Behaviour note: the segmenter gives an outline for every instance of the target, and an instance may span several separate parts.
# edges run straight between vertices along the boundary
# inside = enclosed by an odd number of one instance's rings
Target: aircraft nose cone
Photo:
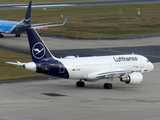
[[[151,62],[151,72],[154,68],[154,66]]]

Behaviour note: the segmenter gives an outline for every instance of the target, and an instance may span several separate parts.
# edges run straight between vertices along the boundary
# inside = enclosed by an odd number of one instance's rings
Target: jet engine
[[[35,72],[37,69],[36,64],[33,62],[28,62],[30,63],[25,63],[23,66],[25,69],[30,70]]]
[[[126,76],[122,76],[120,79],[121,82],[125,82],[127,84],[137,84],[141,83],[143,79],[143,75],[139,72],[134,72]]]

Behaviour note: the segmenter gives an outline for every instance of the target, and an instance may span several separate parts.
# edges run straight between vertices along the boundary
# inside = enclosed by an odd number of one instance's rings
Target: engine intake
[[[143,75],[141,73],[137,72],[134,72],[126,76],[122,76],[120,79],[121,82],[125,82],[127,84],[137,84],[141,83],[143,79]]]

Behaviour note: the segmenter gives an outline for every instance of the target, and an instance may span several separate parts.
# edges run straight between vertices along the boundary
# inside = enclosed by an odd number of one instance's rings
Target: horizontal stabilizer
[[[22,63],[18,61],[16,62],[6,62],[6,63],[15,65],[22,66],[27,63]]]

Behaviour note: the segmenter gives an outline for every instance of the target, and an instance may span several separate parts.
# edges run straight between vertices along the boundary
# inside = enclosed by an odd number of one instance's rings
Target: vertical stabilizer
[[[27,8],[25,16],[23,20],[21,21],[26,24],[30,24],[31,9],[32,1],[30,1],[28,5],[28,8]]]
[[[35,30],[36,29],[30,28],[28,28],[27,31],[28,38],[30,49],[30,50],[32,57],[33,62],[44,61],[46,61],[56,59],[51,53],[41,38]]]

